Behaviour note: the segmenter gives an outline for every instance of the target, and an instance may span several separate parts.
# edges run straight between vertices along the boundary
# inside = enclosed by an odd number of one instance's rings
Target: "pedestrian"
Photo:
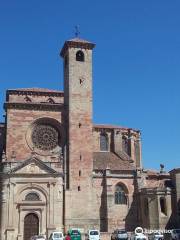
[[[68,232],[66,236],[65,240],[71,240],[70,233]]]

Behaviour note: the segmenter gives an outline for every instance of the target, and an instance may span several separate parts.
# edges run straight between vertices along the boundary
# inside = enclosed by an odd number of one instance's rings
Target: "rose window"
[[[32,142],[34,146],[35,147],[41,150],[46,151],[52,150],[58,146],[59,144],[59,134],[57,130],[57,129],[50,125],[43,124],[39,124],[34,126],[31,137],[32,138]]]

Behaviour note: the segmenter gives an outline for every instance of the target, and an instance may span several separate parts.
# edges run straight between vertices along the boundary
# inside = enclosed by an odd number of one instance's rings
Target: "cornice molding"
[[[5,110],[8,109],[12,109],[29,110],[39,110],[44,111],[42,110],[51,111],[61,111],[64,105],[63,104],[59,104],[55,103],[57,104],[47,103],[15,103],[7,102],[4,104],[4,108]]]
[[[92,50],[95,46],[95,44],[89,42],[77,41],[70,40],[65,42],[63,47],[60,53],[60,56],[63,57],[64,57],[65,54],[68,48],[77,48],[88,49]]]
[[[60,91],[55,92],[51,91],[53,92],[49,91],[49,92],[44,91],[40,91],[24,90],[7,90],[7,95],[29,95],[44,96],[51,96],[58,97],[62,97],[64,96],[64,92],[58,92]]]

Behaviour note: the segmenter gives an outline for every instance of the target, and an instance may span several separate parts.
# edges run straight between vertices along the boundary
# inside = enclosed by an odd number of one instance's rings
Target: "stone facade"
[[[179,227],[180,207],[180,169],[175,169],[170,172],[143,170],[141,159],[141,132],[136,129],[110,125],[94,125],[92,119],[92,51],[95,44],[76,38],[65,42],[60,54],[64,62],[64,92],[37,88],[8,90],[4,106],[6,113],[5,122],[0,124],[0,154],[1,158],[0,191],[0,223],[1,233],[0,240],[29,240],[30,235],[43,234],[49,237],[50,233],[55,230],[66,231],[70,228],[78,228],[83,232],[93,228],[100,229],[105,237],[116,228],[124,228],[129,231],[133,231],[138,225],[147,228],[166,228]]]

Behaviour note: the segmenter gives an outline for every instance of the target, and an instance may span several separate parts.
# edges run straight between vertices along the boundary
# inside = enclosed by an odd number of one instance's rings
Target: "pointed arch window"
[[[108,141],[108,135],[105,133],[101,133],[100,136],[100,151],[108,151],[108,144],[109,146]]]
[[[25,198],[26,201],[40,201],[39,195],[37,193],[33,192],[29,193],[28,193]]]
[[[76,61],[84,62],[85,61],[84,57],[84,53],[80,50],[78,52],[77,50],[76,57]]]
[[[123,136],[122,139],[122,145],[123,151],[125,151],[128,155],[129,153],[129,145],[128,140],[126,136]]]
[[[122,204],[127,205],[127,197],[125,191],[124,186],[120,185],[122,184],[117,184],[119,185],[116,185],[115,190],[115,204]]]

